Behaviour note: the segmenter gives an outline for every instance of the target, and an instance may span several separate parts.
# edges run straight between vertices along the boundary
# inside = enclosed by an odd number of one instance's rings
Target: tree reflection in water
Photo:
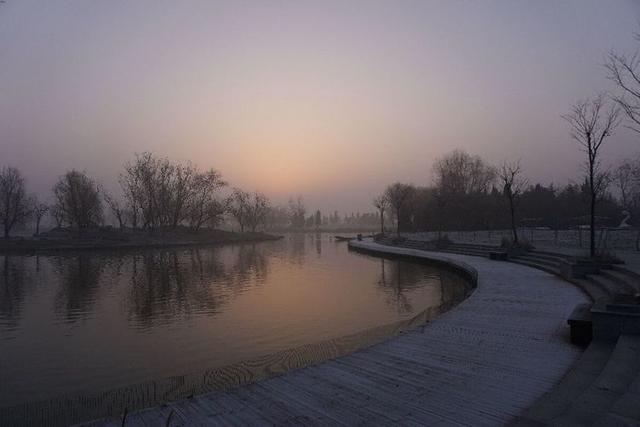
[[[268,272],[268,261],[261,247],[254,244],[246,244],[237,246],[237,250],[236,263],[230,268],[231,273],[226,282],[230,286],[232,291],[237,292],[242,291],[248,287],[253,282],[261,284],[265,283]]]
[[[219,254],[216,248],[180,250],[168,250],[149,252],[132,257],[130,287],[128,299],[130,321],[145,329],[170,322],[177,318],[187,317],[194,313],[216,314],[229,298],[249,287],[254,283],[264,283],[268,270],[266,256],[254,245],[239,245],[233,248],[233,263],[229,264],[219,259]]]
[[[306,243],[307,233],[293,233],[286,238],[290,239],[291,244],[287,245],[288,251],[288,260],[293,264],[299,265],[303,265],[305,260],[306,254]]]
[[[425,271],[423,266],[415,263],[411,263],[395,260],[387,260],[380,257],[380,277],[377,283],[380,288],[386,295],[385,300],[388,305],[395,308],[398,313],[412,313],[414,309],[407,294],[412,290],[424,286],[425,280]],[[436,276],[434,279],[439,280]]]
[[[72,323],[89,316],[92,312],[97,299],[97,295],[100,288],[102,271],[105,266],[105,258],[86,252],[77,255],[52,257],[51,262],[58,275],[60,283],[55,299],[55,310],[57,315],[66,321]]]
[[[319,257],[322,253],[322,236],[320,233],[316,233],[314,234],[315,246],[316,252]]]
[[[29,277],[29,270],[25,265],[28,258],[21,256],[13,256],[7,255],[1,256],[0,269],[0,331],[6,330],[8,331],[17,327],[20,320],[28,285],[31,281]]]

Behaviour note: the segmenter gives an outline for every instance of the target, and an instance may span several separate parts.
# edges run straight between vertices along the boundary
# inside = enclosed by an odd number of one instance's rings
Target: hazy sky
[[[432,160],[457,147],[496,162],[520,157],[529,179],[563,183],[580,174],[578,152],[560,115],[566,113],[574,102],[611,87],[602,64],[607,50],[633,51],[637,46],[632,34],[640,28],[640,3],[627,0],[611,1],[314,1],[62,0],[9,0],[0,6],[0,165],[12,164],[24,170],[31,189],[42,193],[50,189],[56,177],[71,167],[85,170],[113,189],[122,164],[137,152],[148,151],[220,170],[233,185],[264,192],[278,202],[301,193],[310,209],[369,210],[372,197],[394,179],[426,185],[430,180]],[[609,162],[640,154],[640,137],[622,129],[604,150]]]

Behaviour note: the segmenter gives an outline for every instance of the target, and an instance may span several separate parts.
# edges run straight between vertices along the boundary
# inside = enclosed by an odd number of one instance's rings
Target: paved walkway
[[[352,354],[242,387],[228,393],[212,393],[130,414],[126,426],[163,425],[173,409],[171,425],[472,425],[502,425],[513,420],[559,381],[580,354],[580,350],[569,344],[566,319],[576,304],[588,300],[577,288],[547,273],[524,266],[468,256],[427,252],[384,246],[366,241],[352,243],[370,250],[440,259],[471,267],[478,272],[478,287],[469,298],[425,327],[408,332],[398,337]],[[96,426],[120,426],[121,420],[101,420],[89,424]]]

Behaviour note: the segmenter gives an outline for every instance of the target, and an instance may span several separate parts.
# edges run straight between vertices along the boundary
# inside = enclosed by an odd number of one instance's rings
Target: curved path
[[[435,259],[477,270],[478,287],[470,297],[426,326],[413,330],[393,339],[336,359],[274,377],[224,393],[212,393],[173,403],[167,406],[139,411],[128,416],[126,425],[163,425],[173,409],[170,425],[440,425],[501,425],[512,421],[559,381],[582,351],[569,344],[566,319],[576,304],[588,300],[577,288],[547,273],[529,267],[470,256],[429,252],[378,245],[368,240],[350,244],[367,250]],[[88,425],[121,426],[121,420],[98,420]]]

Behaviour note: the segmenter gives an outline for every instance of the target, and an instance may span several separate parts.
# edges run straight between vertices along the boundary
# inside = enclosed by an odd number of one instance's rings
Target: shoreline
[[[0,255],[26,255],[65,252],[113,250],[155,249],[189,247],[197,247],[236,243],[254,243],[280,240],[285,236],[258,232],[246,232],[242,233],[217,230],[209,230],[202,232],[177,232],[173,231],[145,232],[125,232],[119,230],[106,233],[102,231],[98,237],[93,233],[89,233],[85,236],[71,236],[67,235],[63,237],[49,236],[45,234],[37,237],[0,239]]]

